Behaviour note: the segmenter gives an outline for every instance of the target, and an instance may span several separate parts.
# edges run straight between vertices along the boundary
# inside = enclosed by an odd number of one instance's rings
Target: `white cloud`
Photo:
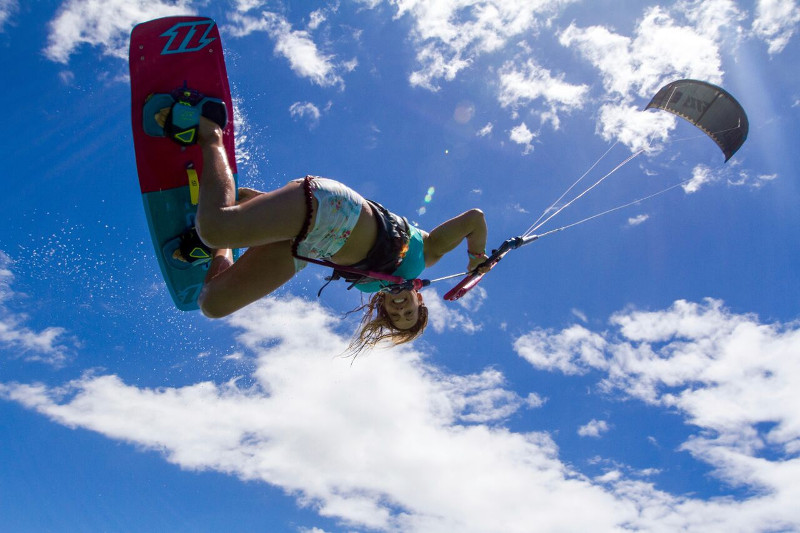
[[[410,84],[436,90],[441,80],[452,80],[462,70],[468,67],[481,55],[498,51],[518,37],[538,31],[541,27],[548,25],[554,16],[574,0],[523,2],[512,0],[486,0],[480,1],[454,0],[403,0],[391,2],[397,7],[397,17],[410,16],[414,25],[413,37],[417,50],[416,58],[421,67],[410,76]]]
[[[70,349],[67,344],[66,331],[63,327],[51,326],[38,331],[28,328],[23,324],[29,319],[26,315],[14,312],[9,308],[12,301],[18,296],[12,288],[14,277],[12,270],[12,261],[9,256],[0,250],[0,343],[9,353],[11,358],[20,358],[27,361],[38,361],[57,366],[62,365],[66,359]]]
[[[676,126],[676,120],[674,116],[665,112],[642,112],[640,108],[634,105],[608,103],[600,106],[599,115],[598,131],[605,140],[609,141],[617,139],[633,151],[644,150],[654,153],[661,149],[659,142],[667,141],[670,131]]]
[[[560,463],[554,442],[544,433],[515,433],[495,425],[527,402],[503,387],[504,377],[494,369],[467,376],[448,375],[421,362],[420,354],[409,348],[375,351],[351,364],[346,359],[330,357],[344,348],[345,340],[331,331],[339,320],[315,304],[296,299],[266,299],[234,315],[229,323],[240,330],[239,342],[254,354],[257,364],[252,388],[206,382],[182,387],[141,388],[125,383],[118,376],[88,374],[62,387],[52,388],[37,384],[1,384],[0,397],[15,401],[69,427],[81,427],[158,452],[169,461],[187,470],[213,470],[278,486],[324,516],[341,520],[352,527],[405,532],[528,532],[532,523],[545,530],[611,530],[636,517],[635,509]]]
[[[264,0],[235,0],[236,11],[240,13],[245,13],[252,10],[262,7],[267,2]]]
[[[735,172],[732,168],[731,171],[725,174],[728,184],[732,186],[746,186],[754,189],[758,189],[777,179],[778,179],[778,174],[759,174],[754,176],[746,169],[737,169]]]
[[[435,289],[424,289],[423,294],[425,303],[429,311],[429,325],[435,332],[440,333],[447,331],[457,330],[472,334],[481,329],[481,324],[473,322],[470,314],[481,306],[486,297],[485,289],[477,285],[459,301],[461,307],[467,312],[459,311],[444,301]]]
[[[675,11],[680,11],[697,31],[700,35],[709,36],[716,41],[731,40],[734,46],[744,31],[740,24],[745,20],[745,15],[739,8],[734,0],[685,0],[678,3]]]
[[[68,0],[59,10],[56,16],[50,23],[48,39],[45,55],[51,60],[65,64],[78,47],[83,44],[100,47],[104,54],[127,60],[130,32],[135,24],[151,19],[168,16],[194,14],[191,0],[179,0],[175,2],[169,2],[162,0],[110,0],[99,2],[92,0]]]
[[[489,122],[482,128],[479,131],[476,135],[482,137],[488,136],[492,132],[493,128],[493,123]]]
[[[637,226],[643,223],[649,219],[649,215],[645,214],[641,214],[634,217],[629,217],[627,222],[629,226]]]
[[[578,309],[574,308],[572,310],[571,308],[571,313],[580,320],[585,323],[588,322],[588,318],[586,314],[582,311]]]
[[[307,120],[311,129],[312,129],[318,125],[321,115],[320,111],[312,102],[295,102],[290,106],[289,111],[291,116],[296,119],[303,118]]]
[[[584,374],[591,368],[604,368],[604,353],[607,343],[603,337],[590,331],[581,325],[574,325],[557,334],[549,330],[537,329],[519,337],[514,343],[514,348],[518,354],[538,368],[548,370],[559,370],[566,374]]]
[[[800,496],[794,477],[800,473],[800,395],[800,331],[797,324],[763,324],[753,315],[737,315],[725,309],[719,301],[708,299],[701,303],[678,301],[669,309],[649,312],[631,310],[614,314],[610,322],[615,332],[570,334],[574,327],[559,333],[535,331],[525,336],[517,346],[518,353],[540,368],[573,372],[577,369],[594,370],[605,375],[598,385],[606,392],[618,391],[647,403],[676,410],[698,431],[681,446],[696,458],[711,465],[717,476],[729,483],[754,489],[756,496],[740,503],[709,502],[698,507],[698,501],[680,504],[690,511],[685,520],[683,528],[690,529],[718,517],[720,530],[730,527],[744,532],[771,529],[760,521],[773,512],[776,529],[794,529],[800,525],[800,512],[788,503]],[[586,337],[596,337],[595,345],[602,346],[603,357],[586,358],[584,346]],[[531,345],[536,347],[537,357],[530,357]],[[631,489],[638,491],[646,487],[628,484]]]
[[[648,101],[664,83],[675,79],[691,78],[720,83],[722,76],[719,40],[724,39],[724,30],[735,29],[742,16],[736,7],[728,0],[716,0],[712,2],[681,2],[671,12],[659,6],[647,10],[630,38],[601,26],[582,28],[572,24],[560,34],[561,45],[578,50],[600,73],[608,101],[600,107],[598,130],[605,139],[618,139],[635,151],[647,147],[648,139],[652,142],[664,140],[675,125],[675,119],[666,113],[656,112],[641,113],[642,101]],[[685,17],[685,24],[678,21],[678,17]]]
[[[525,400],[526,405],[530,408],[538,408],[543,406],[547,402],[547,398],[542,398],[539,394],[535,393],[529,393]]]
[[[354,0],[355,4],[360,4],[369,9],[373,9],[375,8],[383,2],[383,0]]]
[[[341,68],[346,71],[352,70],[355,66],[352,62],[337,66],[334,55],[325,55],[319,48],[308,31],[302,30],[295,30],[286,18],[279,14],[270,12],[264,12],[258,17],[235,13],[231,14],[230,19],[232,24],[224,29],[234,36],[242,37],[258,31],[265,31],[275,43],[275,54],[288,60],[291,68],[298,76],[309,79],[314,83],[323,87],[338,86],[342,87],[345,83],[337,71]]]
[[[558,113],[572,111],[583,106],[588,90],[587,85],[574,85],[564,81],[564,76],[553,76],[550,71],[541,67],[533,59],[529,59],[523,64],[510,61],[505,63],[499,71],[500,87],[499,101],[503,107],[516,107],[520,104],[542,99],[547,110],[540,112],[542,122],[549,120],[554,128],[558,130],[559,124]]]
[[[528,129],[527,125],[523,122],[511,129],[509,136],[510,140],[525,147],[523,154],[529,154],[534,148],[532,142],[536,135]]]
[[[454,303],[470,313],[476,313],[482,306],[488,297],[488,294],[484,287],[477,285],[470,290],[470,291]]]
[[[753,23],[753,31],[756,36],[764,40],[768,45],[768,53],[773,54],[780,53],[788,43],[800,23],[800,9],[794,0],[759,0],[756,9],[756,17]]]
[[[0,0],[0,32],[2,32],[6,23],[10,18],[18,9],[18,2],[15,0]]]
[[[698,305],[680,301],[666,311],[618,313],[611,318],[612,331],[594,333],[581,328],[565,335],[541,332],[539,348],[569,350],[572,366],[605,374],[601,387],[680,413],[699,431],[681,447],[708,465],[724,480],[755,489],[740,499],[674,496],[656,489],[652,482],[637,480],[653,473],[653,468],[635,470],[600,458],[596,462],[612,467],[592,480],[559,460],[556,445],[546,433],[515,433],[499,424],[521,407],[540,407],[545,401],[533,392],[525,400],[504,387],[505,377],[494,369],[459,377],[428,365],[413,347],[375,351],[354,362],[331,356],[342,351],[347,341],[332,331],[340,321],[317,304],[293,298],[267,298],[232,316],[227,323],[239,330],[239,347],[252,353],[256,365],[252,387],[206,382],[180,387],[138,388],[113,375],[88,374],[61,387],[15,383],[0,384],[0,397],[17,402],[65,426],[85,428],[163,454],[167,460],[188,470],[212,470],[277,486],[323,516],[340,520],[351,528],[412,532],[529,532],[532,524],[544,531],[743,531],[793,530],[800,526],[797,479],[800,474],[800,409],[796,409],[800,379],[800,330],[794,325],[764,325],[753,316],[732,314],[712,299]],[[602,435],[609,423],[595,420],[583,427],[586,436]],[[589,353],[599,346],[607,356]]]
[[[577,432],[579,436],[586,437],[599,438],[603,434],[609,431],[610,427],[606,421],[594,419],[579,428]],[[616,476],[615,480],[619,478]],[[608,481],[607,479],[603,481]]]
[[[308,26],[309,30],[313,31],[319,28],[320,25],[325,22],[326,18],[325,12],[321,9],[318,9],[310,13],[309,18]]]
[[[692,178],[684,184],[682,186],[683,190],[688,194],[696,192],[703,186],[706,184],[718,181],[719,177],[719,173],[705,165],[697,165],[692,172]]]
[[[651,97],[665,81],[678,78],[696,78],[716,83],[722,81],[721,61],[717,44],[712,37],[689,25],[679,25],[670,13],[658,6],[647,11],[637,27],[633,38],[618,35],[603,27],[597,26],[581,29],[572,24],[561,34],[560,41],[565,46],[575,48],[596,66],[603,76],[603,82],[607,91],[623,96],[634,94],[643,97]]]
[[[530,400],[521,398],[513,392],[501,388],[505,383],[505,378],[499,371],[491,369],[476,375],[464,376],[442,376],[440,381],[445,389],[457,415],[458,420],[470,423],[485,423],[501,421],[512,415],[523,405],[532,405]]]

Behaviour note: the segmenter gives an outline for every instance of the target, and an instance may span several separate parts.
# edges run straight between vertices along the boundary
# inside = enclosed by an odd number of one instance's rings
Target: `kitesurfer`
[[[261,192],[243,187],[237,191],[223,143],[223,130],[213,121],[200,116],[197,132],[203,160],[195,233],[185,236],[183,250],[190,250],[195,246],[208,246],[212,257],[198,303],[203,313],[210,318],[223,317],[269,294],[290,280],[306,263],[303,258],[327,260],[337,265],[392,274],[411,281],[466,239],[469,258],[467,269],[473,272],[485,259],[487,229],[483,211],[471,209],[445,222],[428,233],[412,226],[403,219],[337,181],[311,176],[290,182],[277,190]],[[428,313],[421,294],[413,288],[397,292],[381,291],[381,281],[355,284],[362,291],[374,293],[360,309],[365,313],[351,348],[356,352],[385,340],[398,344],[412,340],[422,333],[427,323]],[[233,248],[248,248],[234,263],[232,252]],[[155,119],[163,125],[170,111],[165,108]]]

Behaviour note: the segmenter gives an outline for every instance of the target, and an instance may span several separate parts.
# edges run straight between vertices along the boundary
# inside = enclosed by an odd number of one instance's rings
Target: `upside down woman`
[[[334,180],[311,176],[290,182],[277,190],[262,193],[248,188],[239,188],[239,199],[223,143],[223,131],[217,123],[200,116],[197,134],[204,158],[196,220],[196,236],[211,249],[212,258],[198,302],[203,313],[210,318],[223,317],[267,295],[289,281],[307,263],[301,258],[322,259],[338,265],[396,275],[408,280],[418,278],[423,269],[432,265],[466,239],[469,257],[468,270],[472,271],[485,260],[487,229],[482,210],[471,209],[440,225],[428,233],[410,225],[406,221]],[[422,295],[413,289],[395,293],[381,291],[382,282],[356,283],[360,290],[374,293],[361,308],[366,313],[351,346],[356,352],[386,339],[398,344],[410,341],[422,334],[428,318]],[[235,263],[232,253],[233,248],[248,248]],[[168,109],[155,118],[163,125]]]

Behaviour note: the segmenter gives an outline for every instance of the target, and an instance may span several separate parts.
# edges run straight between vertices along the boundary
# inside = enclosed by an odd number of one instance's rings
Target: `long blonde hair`
[[[365,349],[373,348],[384,340],[390,341],[394,345],[404,344],[417,338],[423,333],[428,321],[428,309],[424,304],[420,304],[417,323],[409,329],[399,329],[390,320],[383,306],[385,292],[379,292],[370,296],[368,301],[347,314],[365,311],[359,326],[350,343],[347,353],[355,357]]]

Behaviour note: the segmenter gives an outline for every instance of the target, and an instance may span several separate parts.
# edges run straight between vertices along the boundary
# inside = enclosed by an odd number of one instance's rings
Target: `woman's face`
[[[399,329],[406,330],[417,324],[419,317],[419,309],[423,302],[422,295],[414,290],[405,290],[396,294],[390,293],[385,294],[383,300],[383,308],[392,324]]]

